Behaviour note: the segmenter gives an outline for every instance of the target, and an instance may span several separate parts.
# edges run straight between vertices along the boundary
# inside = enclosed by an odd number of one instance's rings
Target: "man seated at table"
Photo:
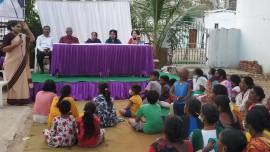
[[[67,43],[68,44],[79,43],[79,41],[77,37],[73,37],[73,35],[72,37],[73,31],[71,27],[67,27],[69,28],[66,28],[66,33],[67,35],[60,38],[59,44],[60,43]]]
[[[37,61],[39,65],[42,72],[44,72],[44,65],[43,61],[45,56],[48,56],[50,61],[51,61],[51,53],[53,45],[54,42],[52,37],[50,35],[50,26],[44,26],[43,29],[43,34],[39,36],[38,37],[36,41],[37,57]]]
[[[91,38],[90,38],[84,43],[101,43],[101,41],[96,37],[98,37],[98,33],[96,32],[92,32],[91,34]]]
[[[110,29],[109,36],[111,36],[107,39],[105,43],[110,44],[121,44],[121,42],[117,37],[117,30],[112,29],[111,31]]]

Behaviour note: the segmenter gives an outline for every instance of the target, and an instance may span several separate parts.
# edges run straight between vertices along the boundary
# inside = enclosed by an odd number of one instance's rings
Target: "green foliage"
[[[202,15],[204,10],[207,8],[205,5],[193,5],[191,0],[133,0],[131,9],[132,21],[133,27],[139,28],[143,34],[147,35],[149,42],[154,44],[156,48],[161,48],[169,32],[175,32],[171,28],[176,25],[176,23],[180,21],[191,20],[195,17]]]
[[[35,0],[25,0],[26,5],[25,8],[25,19],[30,29],[36,38],[40,35],[42,34],[42,28],[39,16],[36,10],[35,9]],[[33,45],[31,45],[30,50],[30,67],[32,68],[34,67],[34,63],[35,53],[34,54],[35,46]]]
[[[26,0],[25,3],[26,3],[25,10],[25,19],[29,26],[29,27],[35,36],[36,37],[42,33],[42,28],[39,16],[36,10],[35,9],[35,0]]]

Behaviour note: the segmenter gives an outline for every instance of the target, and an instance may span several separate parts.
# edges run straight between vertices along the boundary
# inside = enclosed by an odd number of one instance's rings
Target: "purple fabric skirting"
[[[64,85],[70,85],[72,89],[72,97],[73,97],[77,100],[90,100],[97,96],[98,94],[98,82],[79,82],[71,83],[61,82],[57,82],[56,85],[58,95],[60,95],[60,90],[63,86]],[[111,93],[111,96],[115,99],[128,99],[129,95],[128,91],[131,87],[133,84],[137,84],[141,86],[143,90],[146,87],[147,83],[148,82],[109,82],[109,89]],[[37,93],[38,91],[42,90],[44,83],[34,83],[34,88],[32,91],[31,90],[33,99],[34,99],[34,97]]]

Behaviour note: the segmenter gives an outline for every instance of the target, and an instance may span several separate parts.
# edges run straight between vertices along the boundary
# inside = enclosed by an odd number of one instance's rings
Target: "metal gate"
[[[176,24],[176,26],[172,28],[167,42],[168,42],[170,48],[169,57],[169,61],[173,64],[205,64],[207,60],[207,54],[208,34],[207,29],[204,28],[201,23],[195,22],[180,22]]]

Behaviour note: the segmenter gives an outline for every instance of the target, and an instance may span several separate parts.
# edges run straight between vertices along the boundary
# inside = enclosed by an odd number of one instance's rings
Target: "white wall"
[[[239,66],[239,52],[240,30],[238,29],[227,29],[221,28],[223,29],[214,29],[210,30],[209,37],[208,57],[209,58],[208,63],[209,66],[212,67],[229,68],[227,67],[234,68],[235,68]]]
[[[225,29],[235,28],[236,26],[236,13],[235,11],[227,10],[212,10],[214,11],[209,11],[205,12],[204,23],[205,21],[205,27],[209,29],[214,29],[214,25],[217,23],[219,24],[219,28],[227,28]]]
[[[237,27],[240,27],[241,31],[240,52],[240,58],[243,60],[257,60],[263,67],[264,73],[270,73],[270,8],[269,10],[270,4],[270,0],[238,0],[237,7]]]

